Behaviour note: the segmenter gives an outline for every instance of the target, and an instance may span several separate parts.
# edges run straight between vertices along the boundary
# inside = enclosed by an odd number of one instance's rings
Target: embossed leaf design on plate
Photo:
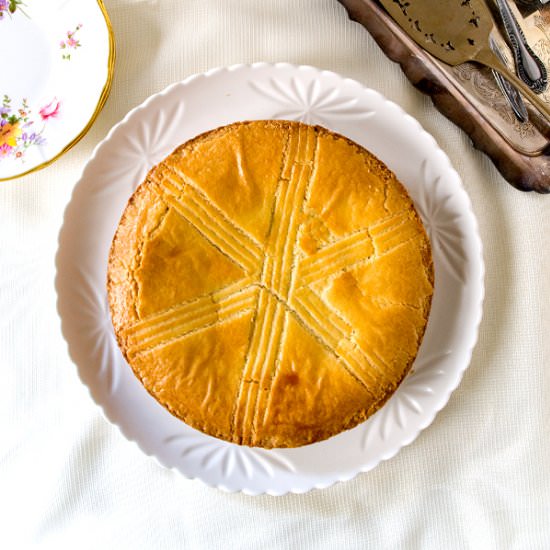
[[[167,113],[163,110],[150,114],[147,118],[137,121],[134,128],[123,136],[119,145],[114,153],[118,158],[109,165],[104,167],[103,173],[121,180],[123,179],[132,182],[133,188],[137,187],[143,180],[149,169],[165,157],[178,143],[174,143],[174,136],[184,120],[185,108],[185,101],[179,100]],[[117,165],[118,169],[113,169],[113,165]]]
[[[82,317],[87,326],[89,334],[90,349],[89,353],[98,367],[97,375],[106,391],[113,395],[116,391],[120,369],[123,363],[122,357],[116,342],[110,318],[106,292],[96,287],[81,270],[77,276],[79,280],[79,288]]]
[[[465,236],[461,228],[460,218],[463,215],[449,204],[452,199],[452,194],[446,191],[440,175],[430,176],[429,162],[423,159],[421,166],[421,179],[423,183],[419,190],[419,196],[415,204],[424,223],[429,237],[437,264],[439,259],[441,266],[461,283],[465,282],[465,268],[467,261],[466,252],[464,248]]]
[[[447,374],[441,365],[452,352],[450,350],[418,357],[408,375],[402,383],[398,391],[394,394],[386,405],[381,409],[364,425],[361,447],[364,451],[377,440],[386,441],[394,429],[406,430],[408,424],[414,417],[423,413],[424,409],[422,403],[425,397],[434,394],[433,384],[436,379]]]
[[[278,119],[287,119],[299,121],[310,124],[318,124],[329,127],[331,120],[346,119],[356,120],[369,118],[374,112],[358,105],[358,97],[343,97],[337,89],[322,90],[320,82],[316,79],[306,84],[300,79],[293,77],[286,82],[272,77],[266,85],[255,82],[250,82],[250,87],[260,94],[276,103],[278,109],[271,117]]]
[[[181,458],[188,457],[198,461],[205,470],[217,470],[225,479],[237,473],[251,480],[257,473],[271,477],[275,477],[277,473],[282,471],[291,472],[296,471],[291,462],[284,458],[275,451],[269,451],[261,449],[254,449],[215,439],[208,436],[180,435],[167,437],[165,441],[168,444],[176,444],[182,449],[178,452]]]

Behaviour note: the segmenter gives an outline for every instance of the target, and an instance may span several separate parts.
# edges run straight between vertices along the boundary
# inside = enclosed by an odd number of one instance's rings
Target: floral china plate
[[[483,260],[477,224],[467,193],[445,154],[418,122],[377,92],[331,72],[303,66],[260,63],[213,70],[172,85],[129,113],[97,147],[73,192],[59,237],[56,285],[63,333],[81,378],[110,421],[117,425],[125,436],[166,467],[226,491],[278,495],[325,487],[369,470],[413,441],[447,402],[469,363],[481,316],[483,296]],[[106,283],[107,261],[112,238],[127,201],[148,170],[181,143],[205,131],[234,121],[256,119],[290,119],[324,126],[360,143],[384,161],[407,187],[423,219],[431,239],[435,268],[435,290],[428,328],[413,370],[385,406],[362,425],[322,442],[298,448],[267,450],[236,445],[199,433],[168,413],[139,383],[117,347],[107,307]]]
[[[4,52],[0,62],[0,181],[18,177],[48,165],[74,145],[89,129],[105,102],[111,86],[114,61],[114,41],[110,22],[101,0],[0,0],[0,51]]]

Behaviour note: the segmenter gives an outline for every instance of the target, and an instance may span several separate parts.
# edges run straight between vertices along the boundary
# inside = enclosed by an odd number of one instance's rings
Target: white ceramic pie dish
[[[256,494],[301,493],[352,478],[396,454],[403,446],[412,442],[447,402],[469,364],[482,313],[484,267],[476,220],[460,178],[432,137],[422,129],[419,123],[395,104],[357,82],[313,67],[260,63],[213,70],[176,83],[130,112],[98,146],[79,180],[67,209],[59,240],[56,286],[63,332],[80,375],[108,419],[147,454],[156,458],[162,465],[221,489]],[[426,226],[432,243],[436,278],[432,309],[425,337],[413,369],[386,405],[365,423],[325,441],[295,449],[255,449],[231,444],[202,434],[172,416],[147,393],[124,360],[116,344],[109,318],[105,285],[109,247],[126,202],[147,171],[180,144],[202,132],[234,121],[273,118],[298,120],[320,124],[360,143],[384,161],[407,187]]]

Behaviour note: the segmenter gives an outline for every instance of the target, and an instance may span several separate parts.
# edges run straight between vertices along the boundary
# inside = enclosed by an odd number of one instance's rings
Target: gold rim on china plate
[[[114,73],[114,68],[116,53],[114,34],[112,25],[106,9],[102,0],[97,0],[97,3],[104,17],[107,27],[109,39],[109,46],[108,69],[107,79],[100,95],[99,100],[93,113],[90,119],[86,125],[78,135],[58,153],[50,159],[30,169],[15,175],[7,177],[0,177],[0,182],[13,180],[43,169],[57,160],[79,142],[89,130],[97,118],[103,107],[109,95],[111,89]]]

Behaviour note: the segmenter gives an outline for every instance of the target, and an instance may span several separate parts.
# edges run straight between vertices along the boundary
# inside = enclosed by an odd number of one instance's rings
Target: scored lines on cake
[[[263,255],[261,248],[250,236],[237,226],[219,210],[200,192],[175,173],[171,171],[171,178],[167,175],[161,179],[157,183],[165,201],[181,215],[221,252],[248,273],[253,273],[259,270]]]
[[[311,331],[314,337],[321,340],[327,349],[331,351],[346,367],[349,373],[360,382],[368,392],[372,393],[369,388],[374,387],[386,382],[385,370],[380,368],[379,362],[370,360],[366,354],[351,340],[351,326],[334,312],[319,298],[312,292],[307,289],[302,289],[295,297],[294,308],[299,316],[305,320],[306,325]],[[366,368],[368,365],[373,366],[378,373],[377,378]]]
[[[416,219],[411,217],[408,212],[403,212],[371,227],[370,231],[377,258],[389,254],[401,246],[417,238],[421,238],[421,234],[418,232]]]
[[[358,232],[343,238],[329,245],[312,255],[302,260],[299,266],[300,278],[300,282],[302,286],[311,284],[351,266],[357,262],[361,262],[369,258],[374,251],[371,237],[367,228]]]
[[[256,405],[260,394],[264,393],[265,369],[274,363],[280,343],[286,307],[271,293],[265,289],[261,289],[261,296],[258,305],[258,311],[263,313],[259,318],[256,326],[260,325],[260,330],[256,333],[260,336],[252,339],[250,352],[247,356],[251,359],[245,363],[245,371],[243,380],[257,379],[257,383],[247,385],[246,389],[241,394],[241,400],[237,407],[234,420],[236,427],[240,425],[242,429],[239,435],[243,444],[250,443],[250,434],[256,413]]]
[[[270,291],[267,307],[262,307],[262,300],[259,301],[249,351],[246,356],[233,422],[234,438],[245,444],[252,443],[252,437],[259,411],[260,395],[263,391],[263,382],[271,381],[275,365],[276,353],[264,353],[268,350],[279,349],[282,332],[282,326],[285,310],[278,302],[287,298],[291,278],[296,239],[301,220],[301,212],[308,185],[310,181],[311,169],[317,145],[317,134],[313,128],[301,125],[296,133],[291,129],[287,147],[290,153],[285,160],[275,197],[274,218],[268,239],[267,253],[262,271],[261,283]],[[249,384],[245,392],[243,386],[244,380],[257,379],[257,384]],[[267,335],[264,326],[271,328],[276,328]],[[276,298],[273,294],[280,294],[280,298]]]
[[[209,304],[213,302],[218,302],[223,299],[246,290],[251,286],[253,279],[249,277],[230,284],[215,291],[184,302],[147,316],[129,327],[122,329],[121,334],[125,336],[132,335],[140,338],[144,336],[148,333],[157,331],[168,322],[170,322],[182,312],[195,308],[199,309],[204,304]]]
[[[253,310],[258,292],[258,288],[245,279],[236,284],[211,294],[170,309],[145,320],[124,331],[128,344],[128,353],[133,354],[151,350],[209,327],[217,323],[223,323],[238,314]]]
[[[274,264],[273,250],[280,236],[279,228],[281,220],[280,212],[276,207],[285,203],[288,186],[284,186],[283,182],[289,179],[297,143],[295,132],[289,131],[286,136],[280,172],[271,211],[271,216],[267,233],[267,243],[260,276],[260,287],[265,290],[265,282],[272,280]],[[244,398],[248,402],[251,391],[250,386],[245,387],[245,380],[251,380],[251,374],[255,364],[251,358],[257,350],[259,344],[258,331],[258,324],[265,324],[265,314],[259,312],[264,312],[268,298],[268,293],[260,291],[254,312],[249,339],[234,405],[231,417],[231,432],[235,441],[239,441],[239,435],[235,433],[235,427],[243,424],[243,417],[246,412],[242,405]]]
[[[281,260],[280,276],[277,285],[274,290],[285,299],[289,296],[290,283],[293,278],[293,273],[296,269],[295,265],[295,261],[297,254],[296,246],[297,238],[302,216],[301,208],[312,172],[312,167],[307,165],[300,165],[296,167],[297,174],[296,178],[298,182],[295,200],[298,204],[292,208],[289,223],[287,236]]]

